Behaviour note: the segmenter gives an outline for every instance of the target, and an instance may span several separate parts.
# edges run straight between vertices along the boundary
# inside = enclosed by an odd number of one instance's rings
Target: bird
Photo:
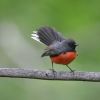
[[[74,72],[74,70],[72,70],[69,66],[69,65],[77,56],[78,55],[76,51],[76,46],[77,46],[79,45],[75,42],[76,41],[70,38],[65,39],[65,38],[61,36],[60,32],[56,31],[55,29],[48,26],[44,26],[39,28],[35,31],[33,31],[32,35],[31,33],[32,37],[31,38],[37,41],[46,45],[47,47],[46,46],[44,53],[40,56],[42,57],[49,56],[51,60],[52,64],[52,70],[54,70],[53,65],[53,63],[65,65],[69,68],[71,72]]]

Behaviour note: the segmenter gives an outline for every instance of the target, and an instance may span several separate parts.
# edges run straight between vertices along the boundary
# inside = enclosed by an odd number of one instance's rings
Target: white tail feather
[[[43,43],[39,40],[39,36],[37,35],[37,31],[33,31],[33,34],[30,34],[33,36],[31,38],[41,43]]]

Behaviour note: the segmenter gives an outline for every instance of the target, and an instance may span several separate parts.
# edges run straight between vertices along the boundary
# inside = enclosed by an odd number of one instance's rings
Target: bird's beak
[[[75,44],[75,46],[79,46],[79,44]]]

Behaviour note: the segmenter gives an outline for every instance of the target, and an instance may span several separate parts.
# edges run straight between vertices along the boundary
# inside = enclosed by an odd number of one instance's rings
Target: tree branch
[[[87,81],[96,82],[100,82],[100,72],[76,72],[76,70],[73,74],[73,72],[61,71],[54,71],[54,72],[50,70],[41,71],[36,69],[20,68],[0,68],[0,77],[4,77],[17,78],[25,78],[34,79],[49,80],[58,80],[71,81],[69,80],[74,81]]]

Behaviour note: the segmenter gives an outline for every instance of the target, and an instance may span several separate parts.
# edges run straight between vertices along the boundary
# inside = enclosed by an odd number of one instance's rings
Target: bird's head
[[[69,47],[71,50],[75,50],[76,46],[78,46],[78,44],[72,39],[68,39],[64,41],[65,46]]]

